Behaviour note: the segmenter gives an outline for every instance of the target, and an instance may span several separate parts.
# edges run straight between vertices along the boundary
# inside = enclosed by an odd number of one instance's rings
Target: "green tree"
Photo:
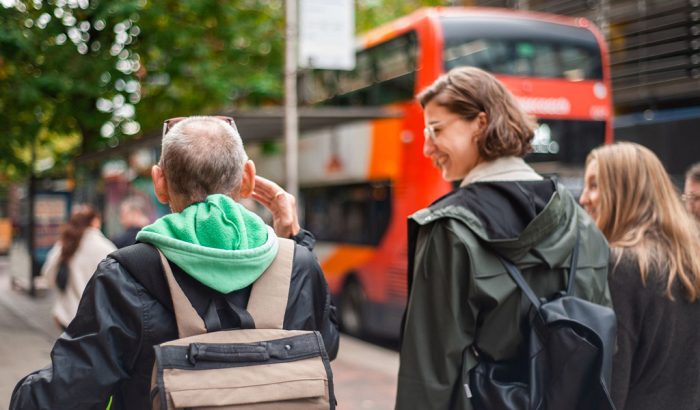
[[[86,0],[63,0],[47,1],[36,0],[32,1],[4,1],[0,13],[0,153],[0,173],[13,177],[25,175],[29,169],[29,146],[34,142],[40,154],[76,150],[71,141],[81,141],[82,147],[87,147],[95,139],[104,123],[111,118],[125,113],[113,113],[101,112],[96,109],[96,101],[101,98],[115,98],[119,93],[115,90],[114,81],[119,77],[131,78],[119,64],[122,59],[114,50],[125,45],[116,28],[137,14],[141,6],[137,1],[105,2],[90,3]]]
[[[402,16],[406,15],[422,7],[440,6],[450,2],[445,0],[356,0],[356,29],[359,34]]]
[[[151,2],[142,10],[139,22],[141,34],[134,48],[142,63],[141,81],[142,97],[136,111],[143,130],[159,129],[164,118],[216,111],[224,108],[278,103],[282,97],[282,80],[284,15],[283,2],[278,0],[219,1],[215,0],[169,0]]]
[[[40,158],[47,167],[55,160],[59,166],[68,162],[75,154],[116,145],[145,131],[159,129],[164,118],[219,111],[232,107],[256,106],[281,103],[284,29],[284,0],[158,0],[0,0],[0,154],[0,175],[19,178],[29,171],[29,146],[35,140]],[[356,0],[356,24],[358,34],[423,6],[441,4],[438,0]]]
[[[14,177],[26,175],[29,165],[29,147],[32,141],[36,142],[40,156],[55,154],[59,164],[69,159],[71,154],[113,146],[145,129],[157,129],[165,117],[210,112],[231,105],[264,104],[281,99],[281,80],[283,17],[282,2],[278,0],[242,0],[227,2],[204,0],[147,2],[143,0],[97,1],[78,0],[20,1],[5,0],[0,8],[0,125],[0,173]],[[57,140],[72,141],[79,135],[80,146],[67,146]]]

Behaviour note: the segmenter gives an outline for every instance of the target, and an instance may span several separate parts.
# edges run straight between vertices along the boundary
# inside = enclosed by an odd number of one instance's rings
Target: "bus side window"
[[[417,52],[417,42],[414,31],[376,47],[377,82],[374,95],[376,95],[375,105],[382,105],[404,100],[410,100],[414,95]]]
[[[380,242],[389,224],[392,211],[390,185],[387,181],[377,182],[307,188],[302,190],[304,213],[303,226],[314,234],[319,241],[375,246]]]

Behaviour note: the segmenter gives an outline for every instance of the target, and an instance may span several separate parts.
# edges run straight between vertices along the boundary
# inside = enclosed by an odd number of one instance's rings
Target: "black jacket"
[[[113,398],[111,409],[151,409],[149,397],[150,380],[154,359],[153,346],[177,338],[177,328],[167,287],[156,251],[152,248],[140,264],[153,273],[146,282],[137,280],[112,254],[101,262],[85,290],[75,318],[54,345],[51,354],[52,364],[29,375],[19,382],[13,393],[10,409],[105,409],[111,394]],[[335,315],[326,281],[315,257],[308,248],[296,244],[288,302],[284,322],[284,329],[319,330],[330,358],[336,358],[339,339]],[[175,277],[195,309],[202,316],[210,332],[219,328],[236,328],[239,321],[226,302],[231,302],[240,307],[246,307],[251,287],[224,295],[204,286],[171,263]],[[294,238],[308,246],[308,238]],[[150,246],[142,243],[133,246]]]
[[[136,242],[136,236],[143,227],[129,227],[123,232],[113,238],[112,241],[117,248],[120,249],[133,244]]]

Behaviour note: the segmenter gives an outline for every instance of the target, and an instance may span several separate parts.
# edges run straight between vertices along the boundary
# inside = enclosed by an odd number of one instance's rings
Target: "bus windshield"
[[[589,30],[539,21],[519,20],[512,21],[500,18],[446,17],[442,19],[444,31],[444,65],[446,72],[455,67],[468,65],[478,67],[496,74],[548,78],[559,78],[571,81],[594,80],[602,79],[602,68],[600,52],[595,37]]]

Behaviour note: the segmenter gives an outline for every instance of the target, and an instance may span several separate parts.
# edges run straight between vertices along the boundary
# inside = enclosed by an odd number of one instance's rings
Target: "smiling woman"
[[[483,112],[478,114],[476,118],[469,120],[456,116],[432,100],[426,106],[424,110],[426,126],[425,130],[424,155],[432,160],[434,165],[441,170],[443,179],[450,181],[460,180],[481,161],[477,145],[478,134],[482,132],[487,122],[486,116]]]
[[[491,74],[474,67],[462,67],[451,70],[418,95],[425,121],[423,153],[441,173],[443,180],[459,182],[461,187],[409,217],[408,255],[409,295],[404,324],[396,409],[428,408],[471,409],[489,399],[470,386],[470,372],[483,357],[495,361],[519,360],[528,348],[522,334],[520,291],[505,271],[498,257],[508,259],[520,269],[537,297],[552,298],[564,289],[563,268],[570,272],[569,256],[580,241],[575,295],[601,305],[610,305],[606,278],[608,249],[603,237],[566,189],[536,173],[522,158],[530,152],[536,124],[522,109],[508,89]],[[592,408],[603,409],[605,403],[594,403]]]
[[[439,78],[434,84],[417,96],[424,110],[426,128],[424,133],[427,137],[424,144],[424,155],[432,159],[443,172],[443,178],[450,180],[463,179],[465,175],[480,163],[510,156],[522,157],[531,151],[531,143],[537,125],[520,107],[512,94],[496,78],[482,70],[472,67],[461,67],[453,70]]]

